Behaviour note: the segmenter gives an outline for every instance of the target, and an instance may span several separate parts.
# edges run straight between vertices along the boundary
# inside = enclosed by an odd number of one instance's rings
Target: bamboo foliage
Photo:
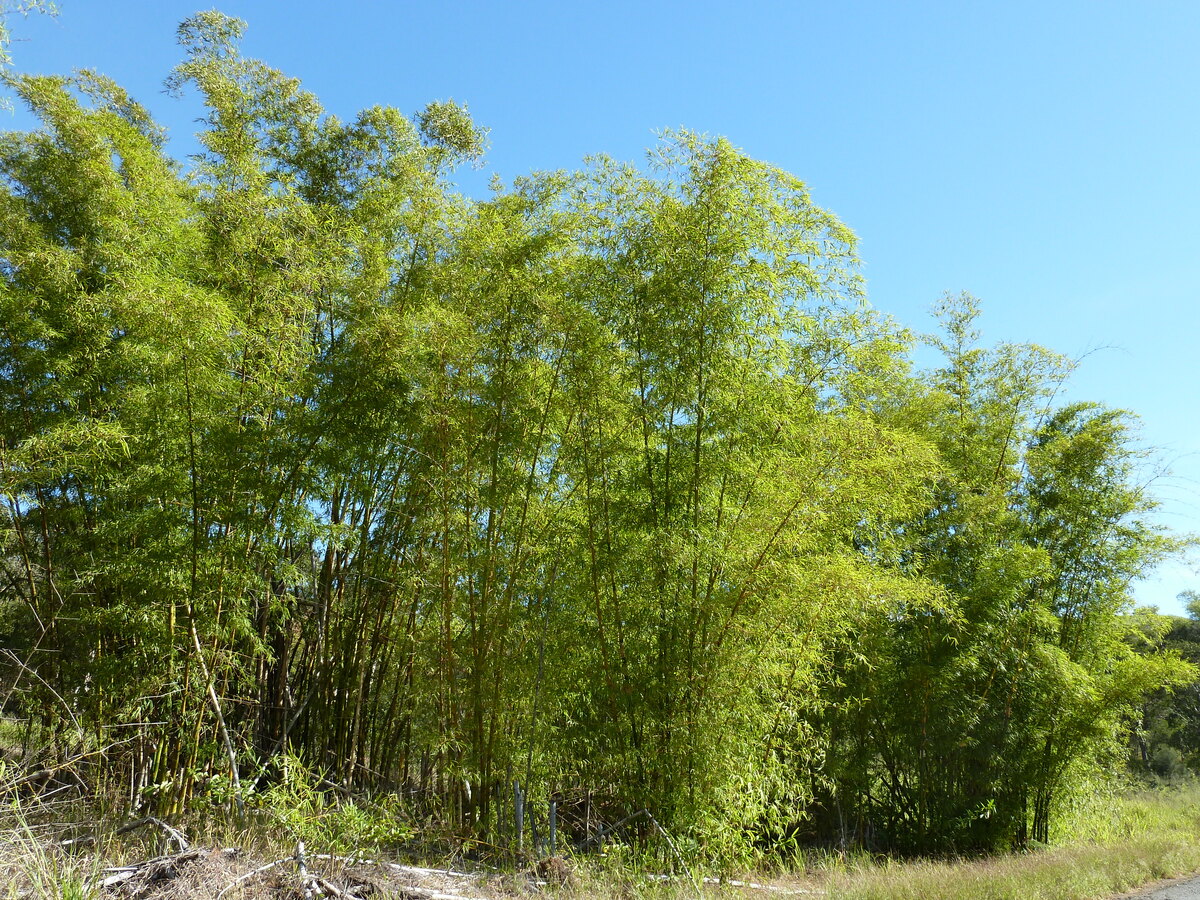
[[[864,655],[848,665],[845,712],[833,717],[833,728],[843,749],[833,766],[839,806],[859,829],[878,829],[881,838],[919,852],[949,847],[962,852],[1049,839],[1053,803],[1071,791],[1071,779],[1117,753],[1129,705],[1122,693],[1148,679],[1181,677],[1170,661],[1135,656],[1127,586],[1135,575],[1170,549],[1173,542],[1145,518],[1152,504],[1134,478],[1135,453],[1128,441],[1124,414],[1085,405],[1051,406],[1065,363],[1039,347],[978,347],[976,300],[965,297],[944,300],[945,338],[936,341],[948,360],[915,410],[932,419],[946,469],[932,486],[934,503],[906,527],[901,566],[942,586],[948,602],[943,610],[876,621],[863,630]]]
[[[390,790],[462,834],[493,841],[504,829],[513,787],[616,819],[635,813],[717,854],[741,854],[803,829],[923,851],[1042,841],[1077,772],[1105,757],[1131,704],[1188,672],[1170,659],[1133,655],[1125,638],[1129,581],[1173,547],[1145,518],[1154,504],[1137,484],[1127,418],[1096,407],[1054,404],[1063,361],[1040,348],[980,348],[970,299],[942,304],[944,369],[914,372],[907,357],[912,337],[864,303],[852,232],[812,202],[802,182],[719,141],[688,133],[664,134],[643,169],[597,158],[579,172],[533,174],[476,201],[454,193],[452,173],[484,152],[487,134],[455,103],[432,103],[414,119],[376,107],[343,124],[294,80],[238,52],[242,22],[206,12],[180,26],[185,57],[169,84],[203,103],[202,154],[185,174],[144,110],[103,77],[17,78],[12,85],[43,127],[0,139],[0,490],[2,634],[21,662],[7,677],[5,714],[21,720],[28,746],[64,741],[79,722],[100,743],[119,727],[128,741],[109,759],[135,805],[177,808],[200,792],[249,800],[285,750],[297,754],[340,790]]]

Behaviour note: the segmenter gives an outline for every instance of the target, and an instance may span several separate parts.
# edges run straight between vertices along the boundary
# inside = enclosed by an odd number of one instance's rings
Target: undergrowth
[[[664,849],[641,850],[615,841],[587,854],[562,853],[569,878],[548,878],[531,857],[511,861],[480,886],[480,899],[549,892],[567,898],[662,900],[771,897],[762,887],[840,900],[1084,900],[1107,897],[1156,880],[1200,871],[1200,782],[1169,787],[1133,789],[1096,786],[1067,805],[1054,846],[980,859],[900,861],[864,853],[799,850],[791,871],[769,873],[764,866],[739,878],[714,879],[687,845],[683,855]],[[284,765],[271,785],[247,799],[240,813],[216,803],[196,807],[174,822],[197,847],[241,847],[248,861],[286,858],[301,841],[314,853],[373,856],[447,867],[471,866],[459,855],[434,850],[420,823],[394,799],[349,800],[314,784],[312,772]],[[102,900],[97,886],[104,868],[144,860],[171,850],[168,832],[152,827],[119,834],[116,822],[98,819],[97,809],[78,800],[47,803],[9,793],[0,804],[0,898]]]
[[[1087,900],[1109,897],[1158,880],[1200,872],[1200,784],[1193,782],[1182,786],[1118,791],[1114,789],[1097,790],[1079,799],[1064,812],[1056,845],[976,860],[875,861],[860,859],[847,864],[825,859],[825,887],[829,897],[850,900]]]

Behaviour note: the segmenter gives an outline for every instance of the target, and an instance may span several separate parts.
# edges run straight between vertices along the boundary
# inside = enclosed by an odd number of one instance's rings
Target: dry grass
[[[67,900],[81,900],[93,895],[90,885],[95,882],[99,871],[99,861],[93,856],[74,857],[57,849],[38,828],[18,826],[0,831],[0,895],[12,898],[63,898]]]
[[[771,880],[766,888],[734,883],[702,883],[702,900],[801,900],[811,897],[852,900],[1088,900],[1112,896],[1159,879],[1200,871],[1200,787],[1104,798],[1080,806],[1066,824],[1071,836],[1058,848],[971,861],[898,861],[835,857],[810,858],[807,870]],[[118,835],[111,826],[92,841],[61,844],[92,829],[81,806],[30,809],[11,808],[0,819],[0,900],[211,900],[224,890],[223,900],[302,900],[306,883],[295,859],[295,836],[264,821],[238,826],[224,816],[193,817],[183,825],[193,848],[182,855],[167,831],[153,826]],[[698,891],[689,878],[658,882],[621,857],[556,865],[530,873],[463,879],[378,863],[354,865],[321,854],[330,848],[311,845],[306,857],[307,885],[335,898],[401,897],[405,900],[490,900],[551,894],[564,898],[619,898],[623,900],[696,900]],[[119,866],[143,866],[123,880],[103,887],[104,879]],[[437,860],[432,865],[445,869],[449,860]]]
[[[369,897],[398,897],[404,900],[493,900],[508,888],[453,873],[407,866],[382,858],[356,857],[329,853],[322,847],[309,848],[278,831],[231,826],[220,817],[213,817],[183,849],[169,831],[152,825],[122,834],[110,827],[88,835],[85,823],[47,822],[32,824],[30,813],[11,807],[0,830],[0,897],[17,900],[213,900],[218,896],[232,900],[296,900],[312,897],[364,900]]]
[[[1068,815],[1062,829],[1066,835],[1061,846],[979,860],[941,861],[824,860],[813,867],[815,871],[802,879],[782,879],[774,883],[780,887],[821,888],[831,900],[1089,900],[1108,898],[1155,881],[1200,872],[1200,787],[1193,785],[1185,788],[1093,797]]]
[[[829,897],[850,900],[1016,900],[1081,900],[1111,896],[1160,879],[1200,870],[1200,848],[1168,839],[1146,839],[1114,845],[1078,846],[971,862],[913,862],[836,875],[828,883]]]

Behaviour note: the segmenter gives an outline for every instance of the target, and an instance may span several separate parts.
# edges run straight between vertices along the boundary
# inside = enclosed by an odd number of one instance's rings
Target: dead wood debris
[[[573,869],[566,859],[561,856],[552,856],[541,860],[535,865],[532,874],[536,879],[545,883],[568,887],[578,887],[579,881]]]
[[[451,870],[422,868],[362,858],[308,853],[301,842],[291,856],[256,865],[236,848],[190,848],[135,864],[105,869],[96,883],[99,895],[116,900],[194,900],[199,896],[233,900],[247,896],[281,898],[288,900],[364,900],[375,895],[400,897],[404,900],[482,900],[486,898],[466,894],[464,889],[481,876]]]
[[[180,853],[190,850],[190,844],[182,832],[162,820],[152,816],[147,816],[119,827],[113,831],[114,835],[125,834],[148,825],[152,825],[164,832],[170,840],[176,844]],[[60,841],[59,846],[65,849],[82,846],[93,845],[97,842],[97,835],[93,833],[88,833],[83,835]]]

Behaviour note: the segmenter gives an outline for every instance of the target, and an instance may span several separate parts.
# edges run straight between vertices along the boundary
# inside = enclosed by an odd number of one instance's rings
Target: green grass
[[[860,863],[829,873],[823,886],[831,900],[1058,900],[1088,900],[1108,897],[1158,880],[1200,872],[1200,787],[1192,785],[1182,788],[1141,791],[1124,795],[1097,795],[1070,811],[1061,828],[1064,838],[1059,846],[979,860]]]
[[[807,854],[805,872],[770,878],[749,874],[743,878],[785,889],[812,893],[794,896],[705,884],[702,891],[706,899],[735,897],[739,900],[805,900],[809,896],[834,900],[1093,900],[1110,897],[1164,879],[1200,872],[1200,783],[1155,790],[1093,792],[1066,811],[1059,826],[1055,846],[982,859],[901,861],[851,853],[847,856]],[[695,900],[696,892],[684,878],[670,883],[640,883],[629,867],[584,861],[579,896],[637,898],[641,900]]]

